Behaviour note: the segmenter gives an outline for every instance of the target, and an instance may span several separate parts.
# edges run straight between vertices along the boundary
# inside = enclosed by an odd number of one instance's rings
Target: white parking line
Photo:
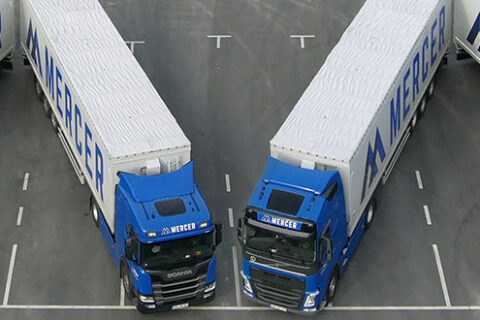
[[[422,179],[420,173],[420,171],[416,170],[415,173],[418,185],[418,188],[421,190],[423,190],[423,184]]]
[[[233,212],[233,208],[228,208],[229,219],[229,223],[231,228],[234,228],[234,223]]]
[[[427,223],[427,225],[432,225],[431,217],[430,216],[429,207],[426,205],[424,205],[424,210]]]
[[[237,306],[242,306],[241,301],[240,284],[239,275],[238,264],[237,251],[236,246],[232,246],[232,252],[233,262],[234,274],[235,286],[236,298],[236,302]]]
[[[23,206],[20,206],[18,211],[17,220],[17,224],[15,225],[20,226],[22,221],[23,211],[24,210]]]
[[[328,307],[324,310],[333,311],[465,311],[480,310],[480,306],[339,306],[330,308]]]
[[[27,173],[29,172],[25,173],[23,183],[22,190],[25,191],[27,190],[29,177],[29,173]]]
[[[480,305],[475,305],[471,306],[347,306],[327,307],[323,310],[328,311],[378,311],[382,312],[387,311],[451,311],[476,311],[480,310]],[[137,308],[132,305],[123,306],[113,305],[0,305],[0,310],[5,309],[42,310],[133,310]],[[267,307],[259,306],[192,306],[185,310],[188,311],[277,311]]]
[[[8,271],[7,280],[4,296],[3,301],[3,306],[7,306],[9,297],[11,284],[13,273],[17,249],[17,244],[14,244],[12,248],[12,252]]]
[[[126,44],[129,45],[130,49],[133,55],[135,52],[135,45],[138,44],[144,44],[147,42],[143,41],[125,41]]]
[[[292,35],[289,37],[294,38],[300,38],[300,45],[303,50],[305,47],[305,38],[315,38],[315,35]]]
[[[123,283],[121,279],[120,284],[120,306],[124,306],[125,304],[125,292],[123,287]]]
[[[451,304],[445,279],[440,257],[437,245],[435,244],[432,245],[434,253],[437,266],[438,272],[440,279],[444,297],[445,301],[447,307],[451,307]]]
[[[231,192],[231,187],[230,176],[229,174],[225,174],[226,191],[227,193]]]
[[[226,38],[230,38],[233,36],[229,35],[207,35],[207,38],[215,38],[216,40],[216,48],[219,49],[221,48],[221,39]]]

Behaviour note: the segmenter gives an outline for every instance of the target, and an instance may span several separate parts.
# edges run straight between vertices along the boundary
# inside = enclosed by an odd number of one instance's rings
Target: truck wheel
[[[435,81],[436,80],[432,79],[428,87],[427,92],[427,99],[428,101],[432,99],[435,89]]]
[[[375,213],[376,207],[376,201],[374,197],[370,202],[367,208],[365,222],[365,229],[367,230],[371,225],[372,224]]]
[[[39,100],[43,102],[43,90],[35,75],[34,76],[34,84],[36,93]]]
[[[121,274],[122,282],[125,292],[125,296],[130,300],[132,300],[133,296],[133,289],[132,285],[131,276],[128,270],[128,269],[127,265],[123,262],[122,261],[121,268]]]
[[[338,275],[337,268],[335,268],[332,273],[329,280],[327,290],[327,296],[326,294],[327,303],[332,301],[334,297],[336,290],[338,279]]]
[[[59,124],[54,113],[51,113],[51,119],[50,117],[52,125],[52,126],[55,133],[58,133],[59,128]]]
[[[48,100],[46,96],[43,97],[43,101],[42,105],[47,117],[50,118],[51,116],[51,110]]]
[[[99,209],[98,205],[95,200],[93,196],[91,196],[90,201],[90,209],[91,215],[95,224],[98,229],[99,226]]]
[[[418,114],[418,118],[421,118],[424,114],[426,110],[427,104],[427,100],[425,96],[424,96],[421,101],[417,111]]]

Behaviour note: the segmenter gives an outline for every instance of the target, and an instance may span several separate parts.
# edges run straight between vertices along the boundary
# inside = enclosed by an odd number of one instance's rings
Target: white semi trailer
[[[12,65],[12,60],[15,47],[15,23],[14,14],[13,1],[9,0],[0,0],[0,69],[4,68],[11,69]]]
[[[480,64],[480,0],[454,0],[454,40],[457,51],[457,57],[461,59],[473,57]]]

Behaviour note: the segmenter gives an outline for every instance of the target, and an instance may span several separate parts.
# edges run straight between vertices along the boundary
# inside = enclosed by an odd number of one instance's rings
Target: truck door
[[[319,240],[319,257],[321,265],[321,273],[322,275],[326,274],[329,275],[331,271],[333,263],[332,264],[333,258],[333,243],[331,239],[331,225],[330,220],[322,233]]]

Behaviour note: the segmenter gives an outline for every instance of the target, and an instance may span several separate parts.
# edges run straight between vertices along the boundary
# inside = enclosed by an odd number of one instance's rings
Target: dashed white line
[[[28,187],[29,173],[27,173],[29,172],[25,173],[23,183],[22,190],[25,191],[26,191]]]
[[[421,190],[423,190],[423,184],[420,172],[419,170],[416,170],[415,173],[417,181],[418,187]]]
[[[240,284],[239,275],[238,264],[237,251],[236,246],[232,246],[232,252],[233,262],[234,274],[235,286],[236,298],[236,302],[237,306],[241,306],[241,301]]]
[[[426,218],[427,225],[432,225],[431,216],[430,217],[429,207],[426,205],[424,205],[425,218]]]
[[[446,283],[442,265],[437,245],[435,244],[432,245],[434,253],[437,266],[438,272],[440,279],[443,293],[445,301],[447,307],[451,307],[451,304]]]
[[[219,49],[221,48],[221,39],[228,38],[232,38],[232,36],[230,35],[207,35],[207,38],[215,38],[216,40],[216,48]]]
[[[294,38],[299,38],[300,40],[300,45],[303,50],[305,47],[305,38],[315,38],[315,35],[292,35],[289,37]]]
[[[231,228],[234,228],[234,223],[233,212],[233,208],[228,208],[229,219],[229,223]]]
[[[125,293],[123,285],[123,283],[124,282],[120,281],[120,306],[124,306],[125,304]]]
[[[12,248],[12,252],[8,271],[7,280],[4,296],[3,301],[3,306],[7,306],[8,304],[9,296],[13,273],[15,261],[17,249],[17,244],[14,244]]]
[[[17,220],[16,226],[20,226],[22,221],[23,211],[24,210],[23,206],[20,206],[18,211]]]
[[[231,192],[231,187],[230,176],[229,174],[225,174],[225,178],[226,190],[227,193]]]

